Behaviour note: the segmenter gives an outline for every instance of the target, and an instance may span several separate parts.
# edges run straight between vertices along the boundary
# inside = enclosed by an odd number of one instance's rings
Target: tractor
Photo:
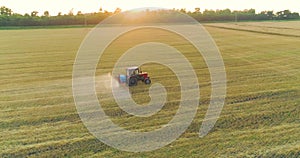
[[[146,84],[150,84],[151,82],[150,77],[149,77],[147,72],[142,72],[142,71],[139,67],[135,66],[136,67],[130,67],[126,69],[126,75],[119,75],[119,82],[121,83],[125,83],[129,86],[136,86],[138,83],[138,81],[141,81],[145,83]]]

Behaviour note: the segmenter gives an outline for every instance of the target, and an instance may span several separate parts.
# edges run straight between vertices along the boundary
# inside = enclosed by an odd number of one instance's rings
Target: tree
[[[256,10],[254,9],[251,9],[247,10],[248,15],[249,14],[253,14],[253,16],[256,12]]]
[[[49,11],[45,11],[44,14],[45,17],[49,17],[50,16]]]
[[[211,16],[215,15],[217,13],[213,10],[210,10],[206,9],[203,13],[204,15]]]
[[[273,19],[274,15],[273,11],[267,11],[267,15],[269,19]]]
[[[290,10],[284,10],[283,12],[285,16],[286,15],[287,18],[289,14],[290,16],[291,12]]]
[[[277,19],[290,19],[291,15],[292,14],[290,10],[283,10],[285,11],[280,11],[276,13],[277,17]]]
[[[78,15],[76,16],[83,15],[81,11],[78,11],[77,14]]]
[[[295,13],[292,13],[290,18],[293,19],[299,19],[299,13],[293,12]]]
[[[32,17],[36,17],[38,13],[38,11],[32,11],[31,14]]]
[[[216,13],[220,15],[230,15],[232,13],[230,9],[225,9],[223,10],[217,10]]]
[[[120,13],[121,11],[121,9],[120,8],[116,8],[114,12],[114,14]]]
[[[200,13],[200,8],[198,7],[196,8],[195,9],[194,13]]]
[[[13,15],[12,14],[12,10],[4,6],[0,7],[0,15],[9,16]]]
[[[68,15],[71,16],[75,15],[74,14],[73,12],[74,8],[73,8],[69,11]]]
[[[182,13],[186,13],[186,9],[185,8],[181,8],[180,11]]]
[[[73,15],[73,9],[70,10],[69,14],[64,14],[64,17],[60,11],[56,16],[50,16],[49,11],[42,12],[42,16],[38,16],[38,11],[32,11],[31,13],[23,15],[15,13],[10,9],[4,6],[0,7],[0,8],[0,26],[37,26],[60,25],[73,25],[92,24],[96,24],[98,23],[107,17],[117,13],[121,13],[121,8],[116,8],[114,12],[109,12],[105,10],[99,9],[100,12],[90,13],[83,13],[80,11],[78,11],[76,16]],[[173,11],[186,13],[198,21],[230,21],[234,20],[238,21],[249,20],[278,20],[299,19],[299,13],[293,12],[289,10],[285,10],[277,12],[269,11],[263,11],[260,13],[255,13],[255,9],[248,9],[240,11],[232,11],[228,9],[218,10],[206,10],[200,13],[200,8],[195,8],[195,10],[191,12],[184,9],[174,9],[172,10],[146,10],[146,15],[151,18],[159,16],[165,16],[169,17],[169,20],[172,21],[172,17],[169,16],[169,12]],[[158,18],[155,22],[161,22],[161,19]]]

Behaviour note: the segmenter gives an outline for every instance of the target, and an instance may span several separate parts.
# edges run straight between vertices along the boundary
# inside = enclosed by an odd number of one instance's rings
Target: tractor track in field
[[[223,29],[229,30],[240,31],[255,33],[270,35],[281,36],[287,37],[291,37],[300,38],[300,35],[285,34],[272,32],[267,32],[254,30],[250,30],[238,28],[233,28],[221,26],[211,25],[205,25],[205,27],[209,27]]]
[[[247,28],[247,26],[260,28],[264,28],[277,29],[282,29],[291,30],[295,30],[299,31],[300,29],[299,28],[285,27],[281,27],[267,26],[261,26],[249,24],[239,24],[239,26],[246,26]]]

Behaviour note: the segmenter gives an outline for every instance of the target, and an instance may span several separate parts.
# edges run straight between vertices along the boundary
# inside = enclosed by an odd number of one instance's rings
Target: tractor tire
[[[136,86],[137,84],[137,78],[130,78],[129,81],[128,85],[131,86]]]
[[[151,80],[148,78],[147,78],[144,80],[145,84],[151,84]]]

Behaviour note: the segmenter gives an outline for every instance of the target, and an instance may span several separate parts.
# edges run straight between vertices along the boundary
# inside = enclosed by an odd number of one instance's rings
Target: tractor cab
[[[129,86],[134,86],[138,84],[136,83],[140,80],[146,84],[150,84],[151,82],[150,77],[149,77],[147,72],[142,72],[140,68],[138,67],[130,67],[126,69],[126,78],[128,79],[126,79]]]
[[[140,69],[137,67],[130,67],[126,69],[126,75],[129,77],[134,75],[138,75],[140,73]]]

